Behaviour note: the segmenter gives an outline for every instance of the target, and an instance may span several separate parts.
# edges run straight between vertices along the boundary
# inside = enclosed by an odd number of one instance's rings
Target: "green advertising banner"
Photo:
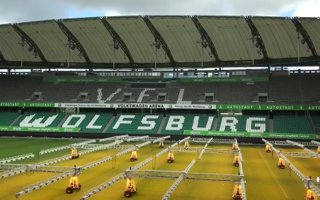
[[[210,131],[201,131],[185,130],[183,134],[186,135],[190,135],[209,136],[215,136],[234,137],[241,137],[260,138],[271,138],[290,139],[319,139],[320,137],[315,134],[306,134],[300,133],[302,134],[290,133],[259,133],[239,132],[230,132]]]
[[[109,104],[103,103],[61,103],[39,102],[0,102],[0,107],[18,107],[41,108],[57,108],[70,107],[93,108],[115,108],[120,106],[118,105],[129,105],[125,108],[131,108],[140,108],[136,105],[157,105],[157,108],[166,108],[170,105],[170,108],[191,109],[205,109],[228,110],[256,110],[291,111],[320,111],[320,105],[265,105],[245,104],[168,104],[156,103],[158,104],[150,103],[145,104],[139,103],[113,103]]]
[[[80,128],[71,128],[53,127],[46,127],[42,128],[36,127],[18,127],[4,126],[0,126],[0,131],[13,131],[30,132],[80,132]]]
[[[55,104],[54,103],[42,102],[0,102],[0,107],[35,107],[50,108],[54,108]]]
[[[284,111],[320,111],[320,105],[263,105],[237,104],[217,104],[216,107],[217,110],[270,110],[277,111],[275,110]]]

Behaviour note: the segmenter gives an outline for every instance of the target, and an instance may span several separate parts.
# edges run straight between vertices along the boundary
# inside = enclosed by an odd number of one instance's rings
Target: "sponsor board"
[[[147,108],[150,109],[216,109],[216,105],[196,104],[166,104],[146,103],[55,103],[55,107],[60,108],[106,108],[127,109]]]
[[[320,111],[320,105],[262,105],[244,104],[217,104],[216,107],[217,110],[268,110],[272,111],[270,110],[276,111],[274,110],[285,111]]]
[[[31,132],[80,132],[80,128],[71,128],[53,127],[28,127],[8,126],[1,126],[0,129],[0,131],[14,131]]]
[[[150,109],[183,109],[220,110],[264,110],[277,111],[275,110],[282,111],[320,111],[320,105],[267,105],[245,104],[182,104],[173,104],[151,103],[62,103],[40,102],[0,102],[0,107],[14,107],[47,108],[105,108],[128,109],[141,109],[145,108]]]
[[[0,102],[0,107],[36,107],[47,108],[51,108],[55,107],[55,104],[54,103],[44,102]]]
[[[209,136],[215,136],[234,137],[241,137],[260,138],[274,138],[293,139],[319,139],[317,138],[320,137],[315,134],[307,134],[283,133],[260,133],[240,132],[231,132],[211,131],[201,131],[185,130],[183,134],[186,135],[190,135]]]

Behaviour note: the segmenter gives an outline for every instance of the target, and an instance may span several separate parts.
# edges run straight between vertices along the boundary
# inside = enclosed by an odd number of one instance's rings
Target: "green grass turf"
[[[79,180],[82,186],[81,191],[76,192],[71,195],[65,194],[65,189],[68,185],[69,178],[66,178],[56,183],[44,188],[21,197],[20,199],[32,200],[53,199],[57,199],[79,200],[83,196],[84,192],[110,179],[118,174],[123,172],[130,167],[142,161],[155,153],[160,150],[157,148],[152,148],[148,147],[141,148],[138,152],[138,162],[130,162],[130,153],[124,155],[118,158],[117,159],[113,170],[112,167],[112,163],[111,161],[90,169],[84,172],[79,176]],[[59,163],[57,166],[68,166],[72,167],[75,163],[78,167],[79,166],[84,164],[101,158],[105,156],[114,156],[116,152],[113,150],[107,150],[89,154],[81,157],[79,159],[71,160]],[[123,188],[121,190],[123,193]]]
[[[320,159],[318,158],[304,158],[288,157],[293,164],[306,176],[310,176],[314,179],[319,176],[320,176]],[[307,153],[307,151],[306,151],[301,148],[295,147],[297,148],[277,148],[284,152],[303,152]],[[312,147],[308,149],[315,151],[316,153],[317,147]]]
[[[277,166],[278,159],[276,155],[269,154],[264,151],[264,147],[247,147],[241,146],[241,149],[244,161],[244,171],[246,182],[246,190],[248,199],[270,199],[274,200],[293,199],[303,199],[306,191],[303,184],[295,174],[290,174],[290,170],[287,168],[283,170],[279,169]]]
[[[45,149],[66,145],[77,142],[80,142],[80,140],[62,139],[46,139],[26,138],[0,138],[0,159],[29,153],[33,153],[38,156],[39,151]]]
[[[277,156],[265,153],[263,146],[256,147],[252,146],[240,146],[244,159],[244,164],[247,194],[248,199],[270,199],[274,200],[287,199],[303,199],[305,194],[305,189],[301,181],[292,173],[290,177],[288,169],[283,170],[277,169]],[[119,157],[113,170],[111,161],[86,171],[79,176],[79,180],[83,187],[80,191],[70,195],[65,194],[65,189],[68,184],[69,178],[66,178],[56,183],[21,197],[20,199],[35,200],[66,200],[80,199],[85,192],[120,173],[131,166],[138,164],[129,162],[130,153]],[[233,187],[233,183],[229,182],[219,182],[184,180],[174,193],[171,199],[231,199]],[[37,172],[18,175],[0,180],[0,200],[11,200],[15,199],[15,193],[21,190],[23,187],[55,175],[52,173],[41,173]],[[233,155],[221,155],[205,153],[202,159],[198,161],[191,170],[191,172],[200,172],[237,174],[238,168],[232,167]],[[174,180],[168,179],[146,179],[136,178],[138,192],[130,199],[161,199],[163,195],[174,182]],[[184,170],[191,160],[198,158],[198,153],[175,152],[175,163],[169,165],[166,161],[167,153],[161,156],[152,164],[148,165],[143,169],[176,170]],[[71,167],[75,164],[79,166],[107,156],[113,156],[116,152],[122,150],[107,150],[93,153],[83,156],[76,160],[68,160],[55,165],[58,166],[67,166]],[[126,199],[123,195],[126,180],[122,180],[111,187],[95,195],[91,199],[99,200],[106,199]],[[298,159],[288,158],[305,174],[317,174],[319,171],[319,160],[311,159]],[[162,149],[157,148],[157,145],[151,145],[143,148],[138,151],[139,162],[151,156],[153,156]],[[209,148],[224,149],[231,150],[231,145],[210,145]],[[27,140],[20,145],[29,146],[31,140]],[[32,141],[30,145],[35,145]],[[204,145],[198,145],[200,148]]]

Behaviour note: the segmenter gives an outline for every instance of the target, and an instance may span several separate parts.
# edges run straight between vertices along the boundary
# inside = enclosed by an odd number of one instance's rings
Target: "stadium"
[[[37,21],[0,25],[0,123],[0,200],[75,199],[79,200],[96,199],[231,199],[239,200],[254,199],[294,199],[317,200],[320,196],[320,18],[241,16],[124,16],[120,17],[96,17]]]

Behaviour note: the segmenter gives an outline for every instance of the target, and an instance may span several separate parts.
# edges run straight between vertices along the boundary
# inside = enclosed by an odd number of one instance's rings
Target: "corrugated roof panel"
[[[171,17],[150,17],[150,20],[155,27],[159,32],[167,43],[175,61],[180,62],[200,62],[202,61],[207,62],[214,61],[215,59],[211,52],[209,48],[203,48],[201,42],[201,36],[195,25],[190,17],[182,17],[178,16],[178,17],[173,16]]]
[[[267,53],[270,58],[289,58],[308,57],[312,56],[311,50],[310,52],[306,43],[302,45],[301,40],[304,38],[299,33],[299,38],[297,33],[296,28],[291,20],[286,18],[258,18],[251,18],[254,24],[257,28],[261,36],[266,48]]]
[[[126,44],[132,56],[134,61],[138,63],[156,63],[154,62],[163,63],[169,63],[169,60],[166,55],[165,51],[161,48],[156,50],[155,45],[155,39],[152,33],[149,29],[144,21],[141,17],[117,17],[115,18],[108,18],[107,20],[123,40]]]
[[[311,39],[312,43],[313,43],[318,56],[320,56],[320,19],[318,18],[300,18],[299,21],[305,29],[309,35]]]
[[[256,59],[262,59],[263,57],[262,53],[258,50],[252,42],[252,36],[251,31],[246,21],[243,17],[198,17],[199,21],[210,37],[217,51],[219,58],[224,61],[237,60],[250,60],[254,57]]]
[[[112,36],[109,33],[99,18],[93,19],[92,17],[91,19],[69,20],[64,20],[63,22],[68,29],[70,30],[83,46],[92,62],[101,63],[128,63],[129,61],[121,48],[115,50]]]
[[[39,62],[42,60],[37,56],[33,55],[33,52],[28,50],[30,48],[29,47],[26,41],[24,47],[22,45],[22,41],[20,35],[15,31],[11,25],[2,25],[4,26],[0,26],[0,50],[7,61],[16,61],[20,62],[22,60],[28,62],[28,61],[33,62]]]
[[[31,38],[35,41],[38,46],[43,53],[46,59],[50,62],[58,62],[66,64],[70,57],[70,62],[82,63],[86,62],[82,55],[80,57],[80,53],[77,48],[71,50],[68,46],[68,37],[64,34],[55,21],[45,21],[47,22],[29,23],[19,24],[18,26]]]

